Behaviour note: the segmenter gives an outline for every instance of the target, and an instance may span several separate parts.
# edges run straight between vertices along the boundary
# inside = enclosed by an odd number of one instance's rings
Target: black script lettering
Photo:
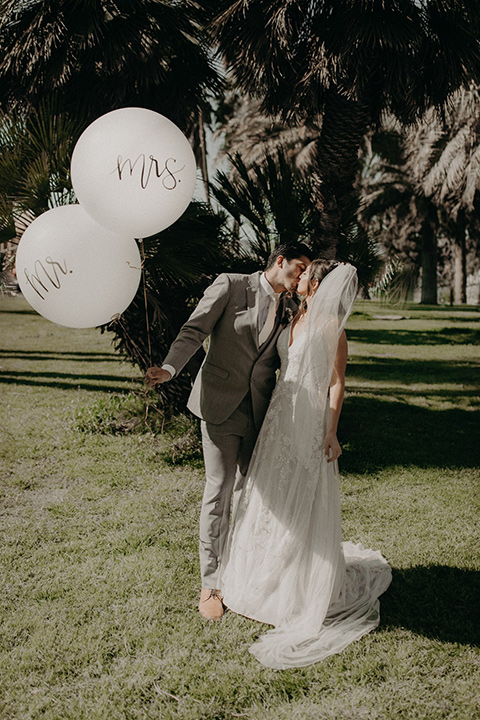
[[[34,272],[30,275],[26,267],[24,271],[27,282],[40,297],[42,299],[46,299],[37,287],[39,286],[45,294],[49,292],[49,285],[57,289],[61,288],[61,278],[58,273],[65,275],[69,272],[67,268],[67,264],[65,260],[63,262],[63,267],[59,262],[55,261],[50,257],[46,257],[44,263],[40,260],[36,260],[34,266]]]
[[[156,179],[162,179],[162,184],[165,189],[170,190],[174,190],[180,180],[174,177],[186,167],[184,166],[175,171],[169,167],[169,162],[177,163],[176,159],[172,158],[167,159],[162,168],[159,162],[153,155],[149,155],[148,160],[144,154],[140,154],[133,162],[128,158],[124,160],[120,154],[117,158],[117,167],[113,172],[117,172],[119,180],[121,181],[126,171],[131,178],[138,163],[140,168],[140,184],[142,189],[146,189],[149,183],[153,172]]]
[[[178,162],[173,158],[168,158],[165,163],[165,169],[168,174],[163,180],[163,185],[166,189],[170,190],[174,190],[180,180],[174,176],[180,173],[185,167],[185,165],[175,171],[171,169],[168,164],[171,160],[174,163]]]
[[[135,167],[140,160],[141,162],[141,187],[144,188],[147,186],[149,177],[145,183],[146,159],[145,154],[140,154],[133,163],[128,157],[124,162],[122,156],[118,156],[117,161],[117,169],[119,180],[122,180],[124,170],[127,165],[129,169],[129,175],[132,176],[134,171]]]

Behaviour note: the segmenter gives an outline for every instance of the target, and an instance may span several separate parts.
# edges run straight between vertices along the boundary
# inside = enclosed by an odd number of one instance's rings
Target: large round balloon
[[[141,278],[141,261],[136,241],[131,237],[119,236],[95,222],[80,205],[67,205],[50,210],[35,219],[22,236],[17,249],[16,262],[17,278],[23,295],[33,308],[47,319],[60,325],[77,328],[92,327],[106,323],[125,310],[135,295]]]
[[[132,107],[112,111],[94,121],[81,135],[75,147],[71,162],[71,179],[77,198],[93,218],[113,231],[139,238],[150,236],[166,228],[182,215],[192,198],[196,176],[195,158],[189,142],[177,126],[165,117],[148,109]]]

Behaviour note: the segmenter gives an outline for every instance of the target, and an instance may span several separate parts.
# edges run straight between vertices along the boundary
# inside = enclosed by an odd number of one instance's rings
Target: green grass
[[[102,719],[227,720],[240,717],[255,720],[472,720],[480,715],[478,472],[478,311],[474,308],[422,308],[408,305],[399,310],[374,303],[358,303],[348,325],[350,356],[347,394],[340,433],[345,449],[341,464],[344,537],[382,550],[393,566],[393,584],[381,600],[382,623],[379,629],[325,662],[303,669],[277,672],[261,667],[247,649],[265,627],[228,612],[220,624],[205,624],[196,611],[198,590],[197,521],[204,480],[198,462],[179,467],[165,461],[170,441],[140,424],[128,432],[117,424],[119,414],[136,405],[142,386],[137,372],[113,354],[109,338],[95,330],[68,330],[46,322],[17,297],[0,300],[0,519],[1,535],[0,718],[92,720]],[[403,319],[383,320],[374,315],[399,314]]]

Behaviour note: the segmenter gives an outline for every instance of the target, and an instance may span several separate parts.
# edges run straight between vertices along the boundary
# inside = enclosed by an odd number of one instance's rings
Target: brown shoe
[[[202,588],[200,598],[198,609],[201,614],[205,619],[210,620],[217,621],[223,616],[224,612],[220,590],[216,589],[206,589]]]

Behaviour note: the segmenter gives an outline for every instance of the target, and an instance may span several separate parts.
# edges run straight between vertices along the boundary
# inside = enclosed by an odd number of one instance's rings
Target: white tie
[[[259,345],[262,345],[267,339],[271,333],[273,329],[278,305],[279,298],[279,294],[275,293],[274,295],[269,295],[269,306],[267,316],[264,324],[259,334]]]

